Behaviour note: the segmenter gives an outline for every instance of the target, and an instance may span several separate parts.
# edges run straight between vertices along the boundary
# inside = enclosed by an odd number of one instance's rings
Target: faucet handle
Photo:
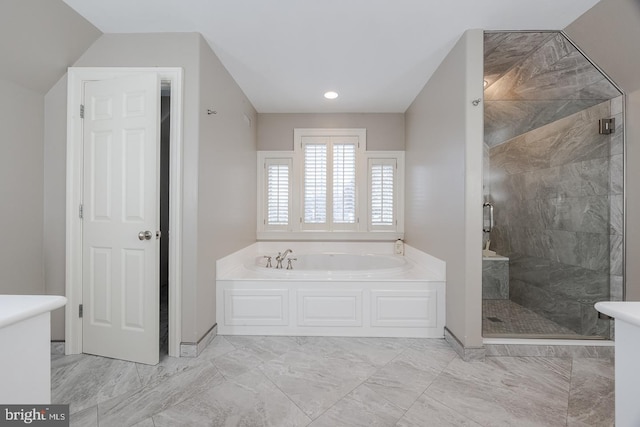
[[[270,256],[263,256],[263,258],[267,259],[267,262],[265,267],[268,268],[272,268],[272,264],[271,263],[272,257]]]
[[[293,270],[292,261],[297,261],[297,258],[287,258],[287,265],[286,269],[289,270]]]

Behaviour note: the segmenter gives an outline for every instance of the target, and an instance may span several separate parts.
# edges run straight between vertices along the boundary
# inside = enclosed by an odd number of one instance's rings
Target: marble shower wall
[[[491,249],[510,258],[510,299],[582,335],[609,335],[609,322],[599,319],[593,305],[597,301],[611,298],[609,282],[613,282],[612,294],[621,293],[622,256],[622,101],[619,97],[612,101],[607,101],[523,134],[490,149],[490,200],[495,206],[495,227],[491,235]],[[619,129],[612,135],[599,135],[598,119],[614,116]]]
[[[559,32],[517,32],[499,33],[485,33],[485,50],[484,55],[485,65],[484,78],[487,82],[484,97],[485,119],[485,142],[490,146],[494,146],[522,134],[611,99],[620,95],[619,91]]]

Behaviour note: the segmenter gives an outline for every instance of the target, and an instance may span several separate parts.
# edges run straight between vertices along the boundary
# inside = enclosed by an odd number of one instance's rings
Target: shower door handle
[[[489,209],[489,222],[488,227],[484,226],[483,227],[483,231],[486,232],[491,232],[494,226],[494,208],[492,204],[487,202],[483,204],[483,210],[488,207]],[[483,219],[483,224],[484,222],[484,217]]]

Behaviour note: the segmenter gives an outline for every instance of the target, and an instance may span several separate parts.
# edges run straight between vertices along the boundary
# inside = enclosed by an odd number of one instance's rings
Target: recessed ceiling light
[[[486,88],[488,86],[488,82],[487,80],[483,80],[483,86]]]
[[[333,91],[329,91],[323,94],[326,99],[335,99],[339,96],[337,92]]]

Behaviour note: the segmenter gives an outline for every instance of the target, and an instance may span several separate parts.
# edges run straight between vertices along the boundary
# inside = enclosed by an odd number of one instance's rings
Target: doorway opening
[[[170,201],[170,164],[171,106],[171,82],[165,80],[161,83],[160,128],[160,196],[159,200],[160,210],[160,229],[163,233],[160,240],[159,297],[160,304],[159,311],[159,337],[160,355],[168,354],[169,338],[169,243],[170,235],[169,231]]]
[[[162,114],[159,119],[165,118],[165,124],[161,122],[163,143],[158,146],[160,157],[158,184],[158,193],[161,199],[158,205],[162,233],[160,255],[162,262],[158,262],[157,269],[159,298],[162,302],[156,309],[161,321],[157,323],[161,333],[153,345],[158,352],[159,348],[165,348],[164,354],[175,357],[180,357],[181,327],[181,279],[182,271],[181,242],[182,220],[181,214],[182,194],[182,97],[183,89],[181,68],[70,68],[68,75],[67,148],[66,251],[66,294],[68,301],[65,311],[65,354],[83,353],[83,320],[81,316],[81,306],[83,302],[83,261],[82,220],[78,213],[83,201],[83,126],[81,105],[84,99],[84,87],[87,82],[113,79],[145,73],[154,73],[162,84],[158,100],[158,109]]]

